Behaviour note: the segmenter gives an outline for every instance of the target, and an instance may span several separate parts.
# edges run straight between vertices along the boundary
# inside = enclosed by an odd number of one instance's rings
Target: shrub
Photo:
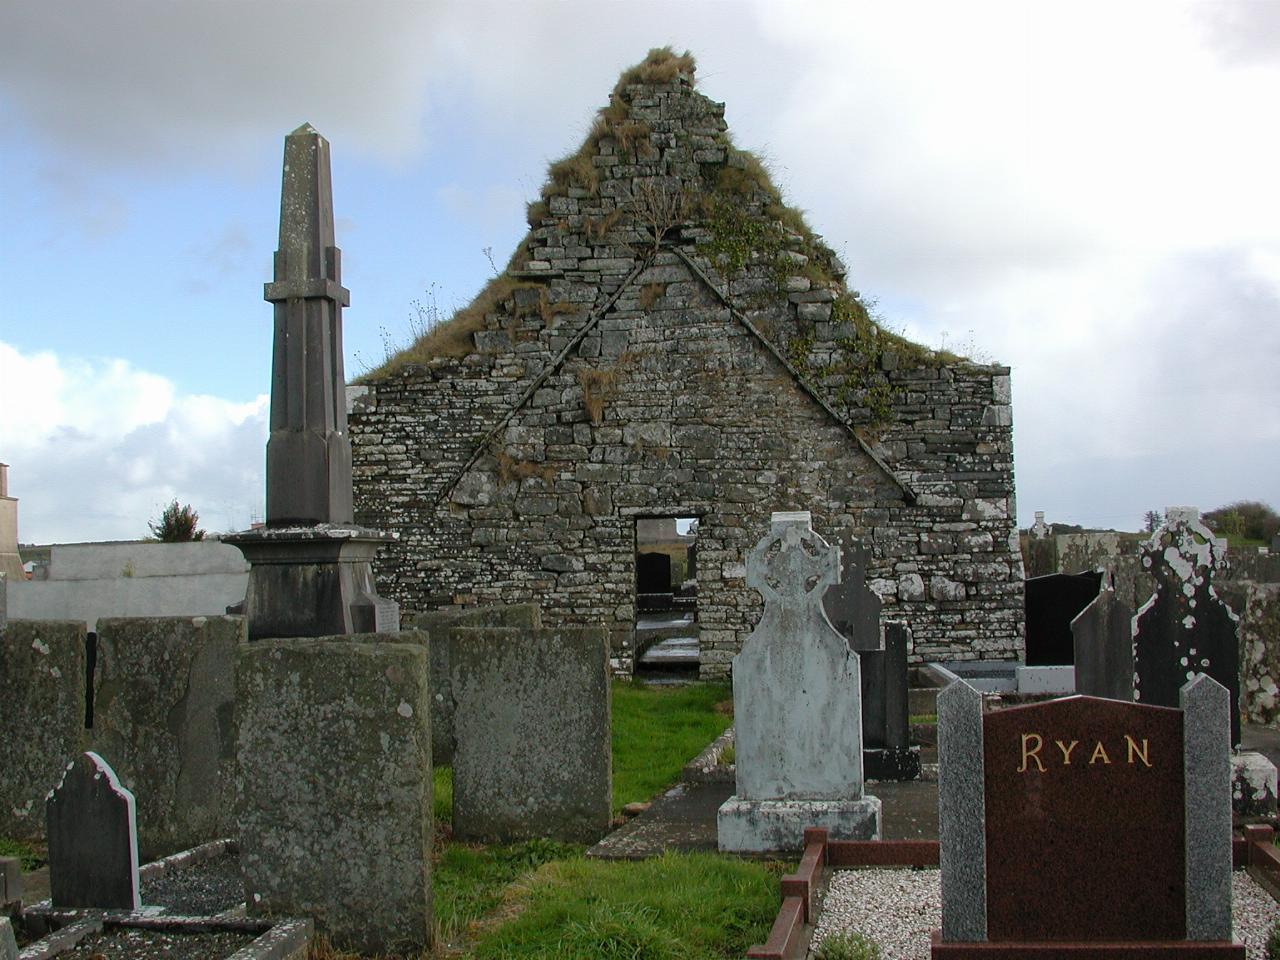
[[[206,532],[197,528],[199,520],[198,514],[189,504],[180,506],[175,498],[162,512],[158,520],[149,523],[149,528],[153,537],[162,542],[186,542],[203,540]]]

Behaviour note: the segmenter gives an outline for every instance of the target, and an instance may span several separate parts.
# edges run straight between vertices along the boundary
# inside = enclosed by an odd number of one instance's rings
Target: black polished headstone
[[[48,797],[46,804],[49,873],[52,906],[59,908],[93,908],[137,911],[140,907],[135,801],[132,793],[122,786],[111,767],[98,755],[89,751],[77,757],[68,767],[61,782]]]
[[[1101,572],[1088,572],[1077,574],[1050,574],[1025,580],[1026,652],[1025,662],[1029,666],[1070,665],[1074,663],[1074,643],[1070,625],[1074,617],[1098,595],[1102,577]]]
[[[827,590],[823,597],[823,606],[829,621],[848,641],[851,649],[861,651],[883,650],[880,623],[882,602],[877,594],[865,585],[866,574],[871,557],[870,550],[853,537],[849,531],[842,531],[834,537],[841,550],[841,581]]]
[[[1232,746],[1240,744],[1238,618],[1217,595],[1212,585],[1215,572],[1226,570],[1226,546],[1200,521],[1198,511],[1190,508],[1169,508],[1165,522],[1143,546],[1143,566],[1152,573],[1156,583],[1155,593],[1139,610],[1133,621],[1134,699],[1145,704],[1177,706],[1179,688],[1198,674],[1207,674],[1228,690],[1230,696]]]
[[[1132,607],[1119,597],[1113,586],[1107,585],[1071,622],[1075,661],[1075,689],[1078,694],[1103,698],[1133,701],[1133,682]]]
[[[911,643],[910,629],[905,622],[887,621],[884,625],[884,650],[860,652],[864,759],[864,775],[867,779],[900,781],[918,779],[921,772],[919,749],[910,745],[908,689],[909,683],[908,655]]]

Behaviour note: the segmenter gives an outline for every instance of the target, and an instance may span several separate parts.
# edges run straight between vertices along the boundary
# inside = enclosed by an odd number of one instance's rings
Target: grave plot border
[[[33,925],[44,934],[20,953],[20,960],[54,960],[89,935],[103,930],[134,929],[184,933],[244,932],[257,934],[256,939],[228,956],[225,960],[303,960],[315,930],[312,918],[248,918],[231,914],[244,906],[213,916],[149,915],[124,911],[54,908],[48,899],[21,910],[20,919],[29,932]],[[171,855],[139,867],[139,881],[158,877],[228,853],[238,853],[238,842],[232,838],[221,838]]]
[[[780,908],[765,943],[751,946],[745,955],[750,960],[805,960],[820,911],[819,895],[836,869],[873,867],[927,868],[939,866],[940,845],[938,841],[859,841],[831,840],[825,828],[811,827],[804,830],[804,852],[795,871],[781,877]],[[1276,832],[1270,825],[1243,826],[1243,835],[1233,837],[1232,856],[1234,870],[1245,870],[1274,899],[1280,904],[1280,852],[1274,844]],[[1125,956],[1127,948],[1138,947],[1129,954],[1135,957],[1160,956],[1146,951],[1148,944],[1094,944],[1088,945],[1048,945],[1070,951],[1059,954],[1072,960],[1091,960],[1093,947],[1109,949],[1107,957]],[[1167,956],[1190,960],[1202,955],[1218,958],[1233,955],[1219,949],[1208,955],[1196,952],[1205,944],[1187,941],[1173,944]],[[983,950],[986,955],[996,952],[1009,957],[1027,955],[1046,958],[1054,954],[1023,950],[1023,944],[1009,944]],[[1243,946],[1234,956],[1244,957]]]
[[[75,947],[88,936],[98,932],[130,929],[192,934],[236,932],[257,934],[254,940],[230,954],[225,960],[304,960],[315,928],[311,918],[286,918],[264,919],[201,917],[148,917],[137,914],[109,911],[77,910],[65,926],[58,927],[20,952],[18,960],[52,960]],[[73,911],[59,911],[60,917]]]

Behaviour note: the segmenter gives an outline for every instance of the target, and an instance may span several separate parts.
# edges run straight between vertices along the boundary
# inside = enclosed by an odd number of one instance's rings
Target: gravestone
[[[1108,582],[1098,594],[1071,622],[1075,663],[1076,692],[1084,695],[1132,702],[1134,673],[1131,623],[1134,609],[1118,595],[1113,585]]]
[[[417,953],[430,943],[432,928],[433,781],[431,774],[427,654],[421,637],[400,633],[247,642],[236,647],[237,818],[240,861],[250,915],[309,915],[335,945],[368,953]]]
[[[880,801],[863,793],[860,657],[832,625],[823,609],[823,593],[840,579],[840,551],[813,531],[809,512],[773,513],[770,531],[747,555],[747,582],[764,596],[764,613],[733,662],[735,719],[736,791],[717,811],[718,848],[727,852],[800,850],[805,827],[822,826],[836,839],[877,839],[880,832]]]
[[[1071,629],[1072,619],[1098,595],[1102,574],[1096,571],[1077,574],[1050,574],[1025,580],[1026,645],[1025,650],[1025,663],[1029,666],[1049,666],[1070,665],[1074,663],[1074,647]]]
[[[95,694],[89,745],[101,755],[110,756],[122,782],[136,793],[138,808],[140,856],[151,860],[235,833],[235,744],[234,739],[235,649],[245,639],[243,618],[217,617],[108,618],[99,619],[91,683]]]
[[[136,911],[140,909],[138,849],[134,794],[122,786],[112,768],[98,754],[86,751],[68,765],[61,780],[46,801],[49,876],[52,906],[59,908],[92,908]]]
[[[909,682],[908,656],[911,644],[911,634],[906,622],[889,621],[884,623],[884,650],[861,651],[862,693],[863,753],[865,779],[902,781],[918,779],[921,773],[920,748],[910,745]]]
[[[823,608],[833,627],[844,636],[854,651],[875,651],[884,649],[880,623],[882,604],[879,596],[864,584],[871,555],[870,550],[853,536],[851,532],[844,530],[837,535],[837,543],[840,549],[841,571],[840,581],[828,588],[823,597]]]
[[[534,604],[471,607],[457,610],[433,611],[420,614],[415,621],[416,630],[426,639],[430,662],[432,756],[434,766],[449,766],[452,762],[455,748],[454,719],[456,707],[450,679],[451,649],[453,645],[452,630],[458,627],[505,627],[534,629],[542,626],[540,609]]]
[[[377,595],[371,564],[377,550],[393,538],[353,523],[351,450],[347,427],[342,341],[342,308],[349,304],[349,293],[341,284],[341,254],[335,243],[329,144],[307,123],[286,136],[282,184],[279,233],[273,281],[265,285],[264,298],[275,305],[269,439],[266,454],[266,526],[222,538],[240,549],[251,566],[244,606],[250,640],[274,637],[310,637],[399,630],[398,605]]]
[[[1198,676],[1180,690],[1180,709],[1079,696],[983,713],[982,694],[960,680],[939,695],[939,813],[943,928],[933,936],[932,956],[938,960],[992,955],[1049,958],[1088,957],[1244,957],[1244,946],[1230,943],[1232,843],[1229,785],[1229,700],[1226,690],[1207,676]]]
[[[1238,617],[1218,596],[1212,583],[1215,573],[1226,569],[1226,541],[1218,539],[1200,520],[1197,509],[1169,507],[1163,524],[1142,547],[1142,565],[1155,577],[1155,592],[1133,617],[1134,700],[1147,704],[1177,706],[1179,687],[1198,674],[1208,674],[1230,691],[1232,746],[1240,744]]]
[[[451,633],[451,685],[456,706],[453,793],[453,835],[459,839],[510,842],[543,837],[570,842],[593,843],[609,830],[612,796],[611,699],[608,638],[604,628],[517,629],[511,628],[455,628]]]
[[[43,835],[45,829],[43,804],[50,787],[59,780],[65,767],[65,759],[85,749],[85,717],[86,629],[83,621],[46,621],[14,619],[0,637],[0,741],[4,751],[0,766],[0,836],[15,839],[35,839]]]

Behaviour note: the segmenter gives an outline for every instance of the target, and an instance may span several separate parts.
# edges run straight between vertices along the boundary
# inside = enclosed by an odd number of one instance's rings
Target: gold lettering
[[[1133,737],[1129,735],[1125,735],[1128,752],[1128,763],[1133,765],[1135,754],[1139,757],[1145,766],[1150,767],[1152,766],[1148,758],[1149,747],[1147,738],[1143,738],[1141,748],[1139,749]]]
[[[1028,760],[1034,760],[1040,772],[1045,772],[1045,767],[1038,754],[1043,746],[1043,740],[1040,735],[1033,733],[1024,733],[1021,737],[1022,760],[1017,772],[1026,772],[1028,768]],[[1028,745],[1033,740],[1035,744],[1034,749],[1028,750]]]
[[[1105,764],[1110,764],[1111,760],[1107,754],[1101,741],[1097,741],[1097,744],[1089,762],[1091,766],[1100,757]]]
[[[1054,741],[1063,755],[1063,765],[1070,765],[1070,757],[1071,753],[1078,744],[1078,740],[1071,741],[1069,745],[1060,740]]]

